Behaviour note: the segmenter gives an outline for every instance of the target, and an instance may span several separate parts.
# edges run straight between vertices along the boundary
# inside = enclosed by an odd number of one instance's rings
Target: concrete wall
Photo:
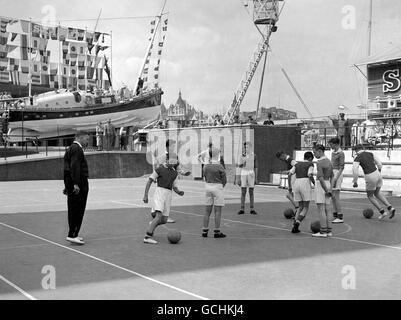
[[[392,150],[388,155],[387,151],[377,150],[373,151],[371,150],[367,150],[378,156],[383,165],[382,172],[383,180],[383,191],[392,191],[392,195],[401,195],[401,150]],[[359,168],[359,178],[358,182],[359,186],[357,189],[353,189],[352,178],[352,168],[353,158],[352,151],[344,150],[346,163],[344,171],[344,177],[343,188],[347,190],[352,190],[365,191],[365,183],[363,177],[363,172],[361,168]],[[295,151],[294,154],[295,159],[299,161],[303,159],[303,155],[305,151]],[[328,158],[331,159],[331,151],[326,151],[325,153]]]
[[[88,163],[90,179],[121,178],[127,178],[140,177],[146,174],[150,174],[152,170],[152,166],[146,162],[146,154],[142,153],[124,152],[99,152],[86,155]],[[63,158],[56,157],[50,158],[25,160],[18,162],[11,162],[0,165],[0,181],[19,181],[42,180],[63,180]]]

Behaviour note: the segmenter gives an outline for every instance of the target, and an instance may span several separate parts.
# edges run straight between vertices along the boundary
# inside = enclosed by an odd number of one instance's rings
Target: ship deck
[[[313,203],[300,235],[290,234],[291,221],[284,218],[282,211],[290,205],[285,198],[285,191],[275,187],[257,186],[255,191],[257,216],[250,215],[238,216],[240,190],[235,185],[227,185],[225,192],[227,204],[223,211],[222,231],[228,235],[226,239],[201,238],[200,234],[204,209],[203,182],[180,180],[179,185],[186,193],[184,197],[173,196],[172,215],[177,223],[159,227],[155,235],[159,245],[147,245],[142,242],[145,230],[150,220],[149,208],[141,202],[146,181],[144,177],[135,179],[91,180],[88,204],[81,234],[86,240],[86,246],[79,247],[68,244],[65,240],[67,228],[66,200],[62,193],[62,181],[0,182],[2,193],[0,200],[0,300],[15,299],[120,299],[165,300],[218,299],[222,300],[273,299],[399,299],[401,292],[400,272],[398,267],[401,253],[400,214],[392,220],[380,221],[376,218],[369,220],[362,217],[362,208],[371,207],[363,194],[343,193],[343,202],[346,224],[334,226],[334,237],[329,239],[312,238],[308,225],[317,218],[316,207]],[[56,274],[55,290],[45,290],[42,285],[46,272],[45,266],[54,267]],[[168,228],[181,230],[182,239],[178,245],[169,244],[166,238]],[[345,287],[350,269],[355,271],[355,288]],[[401,209],[401,198],[391,198],[399,213]]]

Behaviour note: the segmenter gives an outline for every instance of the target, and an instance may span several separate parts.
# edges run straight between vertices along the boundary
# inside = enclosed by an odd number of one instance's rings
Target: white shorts
[[[319,180],[316,180],[315,191],[315,202],[318,204],[330,204],[331,202],[331,198],[326,196],[326,194]],[[327,189],[330,189],[330,181],[326,181],[325,179],[324,183],[325,182]]]
[[[167,189],[159,187],[156,187],[156,189],[154,195],[154,205],[152,209],[152,212],[157,211],[162,212],[162,216],[169,217],[170,210],[172,198],[172,190]]]
[[[255,186],[255,174],[254,170],[241,170],[241,188],[254,188]]]
[[[219,183],[220,184],[210,183],[206,183],[205,185],[206,199],[206,205],[209,206],[213,206],[211,205],[218,206],[225,206],[225,201],[224,196],[223,185]]]
[[[336,183],[333,188],[333,190],[341,190],[341,188],[343,180],[343,174],[341,174],[338,178]],[[335,169],[333,171],[334,176],[336,176],[338,174],[339,170]]]
[[[377,169],[375,172],[368,174],[365,175],[366,187],[366,191],[374,191],[378,188],[381,188],[383,185],[383,180],[381,174]]]
[[[298,202],[303,201],[311,201],[312,197],[312,191],[309,178],[299,178],[301,179],[296,179],[295,182],[293,190],[294,194],[294,201]]]

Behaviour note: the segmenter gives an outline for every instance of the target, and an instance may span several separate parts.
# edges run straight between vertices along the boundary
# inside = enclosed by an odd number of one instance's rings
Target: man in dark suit
[[[64,181],[65,187],[64,192],[67,196],[68,214],[69,232],[66,240],[72,243],[80,245],[84,244],[83,238],[78,236],[81,227],[86,206],[89,188],[88,181],[88,167],[83,148],[88,145],[89,137],[86,132],[78,132],[72,145],[67,150],[64,156]]]

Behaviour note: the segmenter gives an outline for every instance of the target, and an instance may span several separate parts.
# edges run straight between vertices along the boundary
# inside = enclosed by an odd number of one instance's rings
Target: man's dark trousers
[[[82,180],[79,186],[80,187],[80,191],[77,195],[73,193],[73,190],[68,190],[67,198],[68,208],[68,216],[69,230],[68,237],[73,238],[77,238],[82,224],[86,206],[89,189],[88,180],[85,176]]]

